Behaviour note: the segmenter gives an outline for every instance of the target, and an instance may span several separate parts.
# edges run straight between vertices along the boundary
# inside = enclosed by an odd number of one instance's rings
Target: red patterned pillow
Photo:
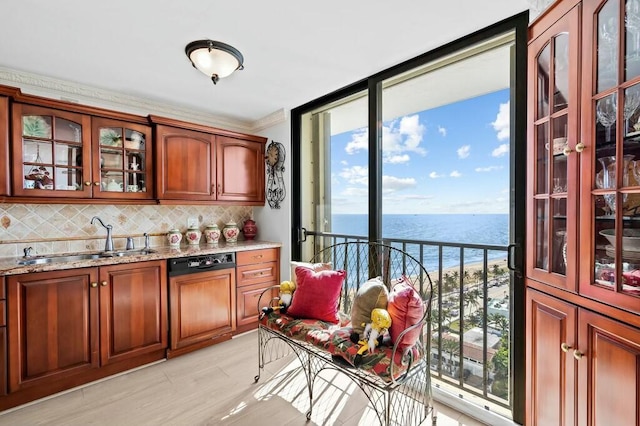
[[[339,271],[327,270],[316,272],[310,269],[303,267],[297,267],[295,270],[297,282],[297,286],[294,292],[291,304],[287,310],[287,315],[297,318],[310,319],[316,319],[328,322],[335,323],[339,323],[338,309],[338,305],[341,289],[346,275],[346,271]]]
[[[387,309],[391,317],[392,321],[389,332],[394,343],[400,334],[407,328],[417,323],[421,320],[424,313],[424,304],[419,294],[404,276],[403,279],[394,287],[390,293]],[[420,329],[415,329],[403,336],[402,340],[399,344],[399,348],[403,350],[413,346],[417,341],[420,335]]]

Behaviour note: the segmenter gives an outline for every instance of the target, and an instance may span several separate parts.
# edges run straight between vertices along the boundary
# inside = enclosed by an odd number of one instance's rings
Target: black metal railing
[[[465,391],[503,408],[510,408],[510,354],[509,342],[511,294],[510,275],[507,266],[507,246],[389,238],[383,238],[383,243],[398,248],[414,257],[422,263],[433,281],[433,290],[431,325],[431,363],[432,377],[448,385]],[[366,237],[342,234],[307,232],[307,243],[313,247],[303,247],[303,252],[309,258],[320,249],[338,243],[353,241],[368,241]]]

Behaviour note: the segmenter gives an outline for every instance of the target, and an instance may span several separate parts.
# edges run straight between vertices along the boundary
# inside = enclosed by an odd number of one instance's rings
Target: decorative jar
[[[201,231],[196,227],[192,227],[188,228],[185,234],[188,244],[192,245],[196,245],[199,244],[201,237]]]
[[[168,230],[167,237],[170,247],[179,247],[182,239],[182,235],[180,231],[177,229],[173,229],[169,231]]]
[[[227,243],[236,243],[239,232],[239,229],[237,225],[234,221],[232,221],[227,223],[223,229],[222,233]]]
[[[243,230],[244,236],[246,240],[253,240],[255,237],[257,233],[258,229],[256,224],[254,220],[250,219],[249,219],[244,222]]]
[[[217,225],[215,224],[210,224],[205,228],[204,233],[205,238],[207,243],[210,244],[216,244],[218,243],[221,232]]]

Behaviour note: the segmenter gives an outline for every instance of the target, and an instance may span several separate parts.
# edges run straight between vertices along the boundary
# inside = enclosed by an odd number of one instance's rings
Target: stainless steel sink
[[[75,261],[97,259],[101,257],[99,253],[85,253],[87,254],[69,255],[57,255],[37,257],[22,259],[17,263],[20,265],[33,265],[55,263],[70,262]]]
[[[122,257],[126,256],[145,255],[149,254],[156,253],[156,250],[150,249],[135,249],[131,250],[127,250],[107,252],[102,252],[99,257]]]
[[[106,252],[94,253],[88,253],[73,255],[59,255],[43,256],[24,258],[18,261],[18,265],[34,265],[69,262],[85,260],[93,260],[103,258],[118,257],[138,255],[144,255],[156,253],[156,250],[150,249],[141,249],[137,250],[130,250]]]

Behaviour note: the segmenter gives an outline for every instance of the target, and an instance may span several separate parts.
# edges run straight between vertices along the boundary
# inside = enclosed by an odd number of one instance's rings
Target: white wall
[[[267,146],[272,140],[283,144],[286,152],[285,161],[285,169],[283,175],[285,186],[286,194],[280,209],[272,209],[266,201],[264,207],[254,207],[253,211],[255,220],[259,229],[258,234],[256,238],[262,241],[268,241],[279,242],[283,244],[281,251],[281,280],[288,280],[290,273],[289,263],[291,259],[291,207],[292,203],[291,180],[291,156],[290,111],[285,121],[261,131],[259,135],[270,138],[267,142]]]

